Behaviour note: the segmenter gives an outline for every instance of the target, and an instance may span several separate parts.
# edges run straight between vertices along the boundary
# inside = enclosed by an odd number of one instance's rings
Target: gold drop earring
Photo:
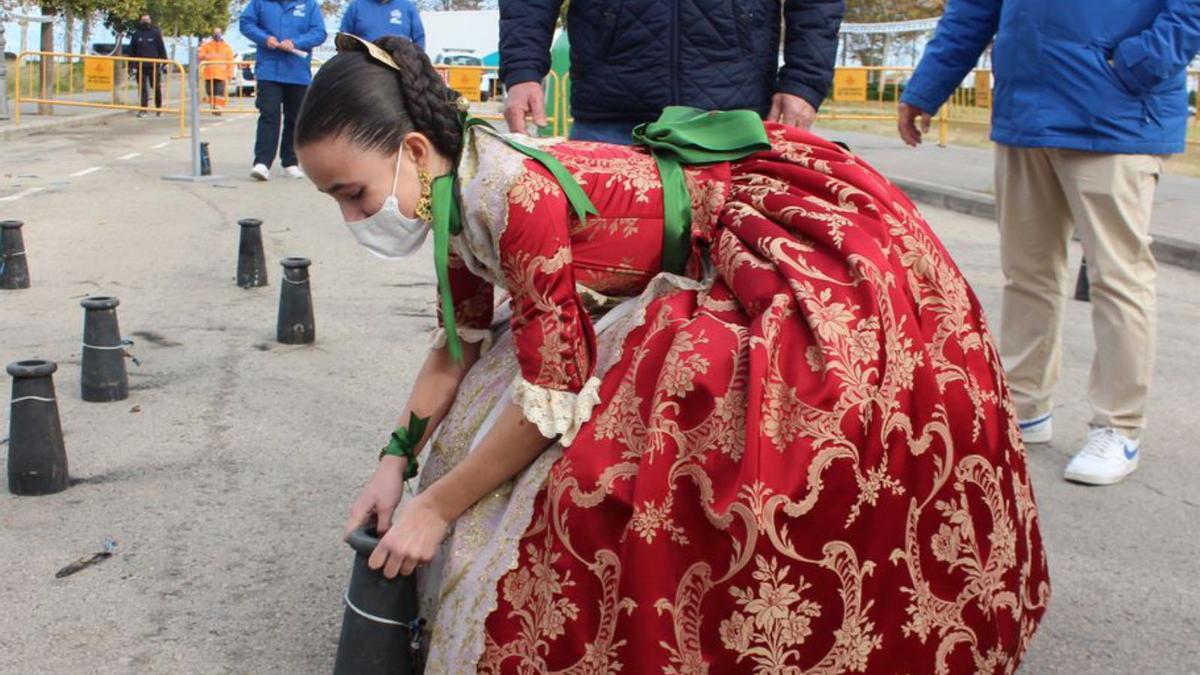
[[[421,187],[420,196],[415,209],[416,217],[427,223],[431,223],[433,219],[432,208],[432,175],[427,171],[418,167],[418,177]]]

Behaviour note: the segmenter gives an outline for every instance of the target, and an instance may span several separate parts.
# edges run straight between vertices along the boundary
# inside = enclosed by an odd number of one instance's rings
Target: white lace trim
[[[500,133],[490,128],[473,127],[464,140],[465,147],[458,167],[463,213],[462,231],[451,239],[453,249],[472,273],[498,287],[504,287],[499,248],[499,241],[508,223],[508,193],[523,174],[526,156],[507,146]]]
[[[481,329],[466,327],[458,327],[457,332],[461,341],[471,343],[482,342],[481,353],[487,353],[492,345],[493,337],[493,332],[489,329]],[[432,337],[430,346],[430,350],[439,349],[445,346],[447,342],[447,333],[444,327],[439,326],[435,330]]]
[[[583,424],[589,420],[596,405],[600,404],[599,387],[602,381],[597,377],[590,378],[579,393],[549,389],[530,383],[518,374],[513,383],[513,402],[521,408],[526,419],[537,426],[541,434],[548,438],[559,437],[559,444],[567,448],[573,441]]]

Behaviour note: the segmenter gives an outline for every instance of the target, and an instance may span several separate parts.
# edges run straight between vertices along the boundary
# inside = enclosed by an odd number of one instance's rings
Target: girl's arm
[[[413,450],[418,455],[447,413],[467,372],[480,356],[481,343],[463,342],[463,362],[455,364],[446,347],[431,350],[419,373],[408,402],[400,417],[400,424],[406,424],[411,413],[430,419],[425,433]],[[378,533],[382,535],[390,528],[392,515],[401,498],[403,490],[403,478],[408,462],[406,458],[388,455],[382,458],[375,473],[351,508],[345,527],[346,536],[374,516]],[[387,439],[380,438],[381,447]]]
[[[554,441],[541,435],[535,425],[526,420],[521,409],[511,404],[501,413],[494,426],[477,447],[451,471],[403,506],[391,531],[383,537],[367,563],[373,569],[383,568],[385,577],[394,578],[397,574],[410,575],[417,565],[431,560],[452,522],[479,500],[515,476],[532,463]]]

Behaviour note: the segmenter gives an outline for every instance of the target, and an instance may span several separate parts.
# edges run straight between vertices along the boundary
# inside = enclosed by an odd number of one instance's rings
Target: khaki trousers
[[[1161,158],[1149,155],[1102,154],[1050,148],[1017,148],[997,144],[995,166],[1002,266],[1005,278],[1000,333],[1000,352],[1020,418],[1032,419],[1051,412],[1053,390],[1060,376],[1062,319],[1067,289],[1073,277],[1068,266],[1068,243],[1073,228],[1078,232],[1088,265],[1096,348],[1090,372],[1088,396],[1093,413],[1091,425],[1115,427],[1136,439],[1145,423],[1145,412],[1155,352],[1156,317],[1155,298],[1156,263],[1151,252],[1149,230],[1154,192],[1164,164]]]

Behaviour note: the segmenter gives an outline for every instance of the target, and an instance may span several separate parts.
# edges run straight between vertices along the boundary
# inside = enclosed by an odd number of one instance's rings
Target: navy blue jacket
[[[324,42],[327,36],[323,17],[317,0],[250,0],[240,17],[239,26],[242,34],[257,45],[255,71],[257,80],[297,85],[308,85],[311,80],[311,51]],[[267,37],[274,37],[280,41],[291,38],[297,50],[309,53],[307,58],[280,50],[267,48]]]
[[[567,23],[570,36],[572,115],[584,121],[652,121],[668,105],[685,105],[705,109],[752,109],[766,115],[776,92],[798,95],[817,108],[829,90],[845,0],[783,0],[786,29],[783,69],[779,68],[781,0],[571,0]],[[501,77],[508,87],[523,82],[541,80],[549,71],[551,42],[562,0],[499,0]]]
[[[407,38],[423,49],[425,48],[425,33],[418,9],[408,0],[353,0],[342,17],[340,28],[341,32],[352,34],[372,42],[379,38],[389,35],[396,35]]]
[[[168,55],[160,28],[152,26],[139,26],[131,36],[129,45],[126,52],[128,56],[140,58],[167,59]],[[136,62],[132,64],[136,70]]]
[[[927,112],[935,112],[975,65],[984,48],[995,38],[992,58],[995,77],[992,136],[996,142],[1019,147],[1049,147],[1119,154],[1170,154],[1184,151],[1187,122],[1186,68],[1200,48],[1200,0],[949,0],[944,16],[902,98],[905,102]]]

